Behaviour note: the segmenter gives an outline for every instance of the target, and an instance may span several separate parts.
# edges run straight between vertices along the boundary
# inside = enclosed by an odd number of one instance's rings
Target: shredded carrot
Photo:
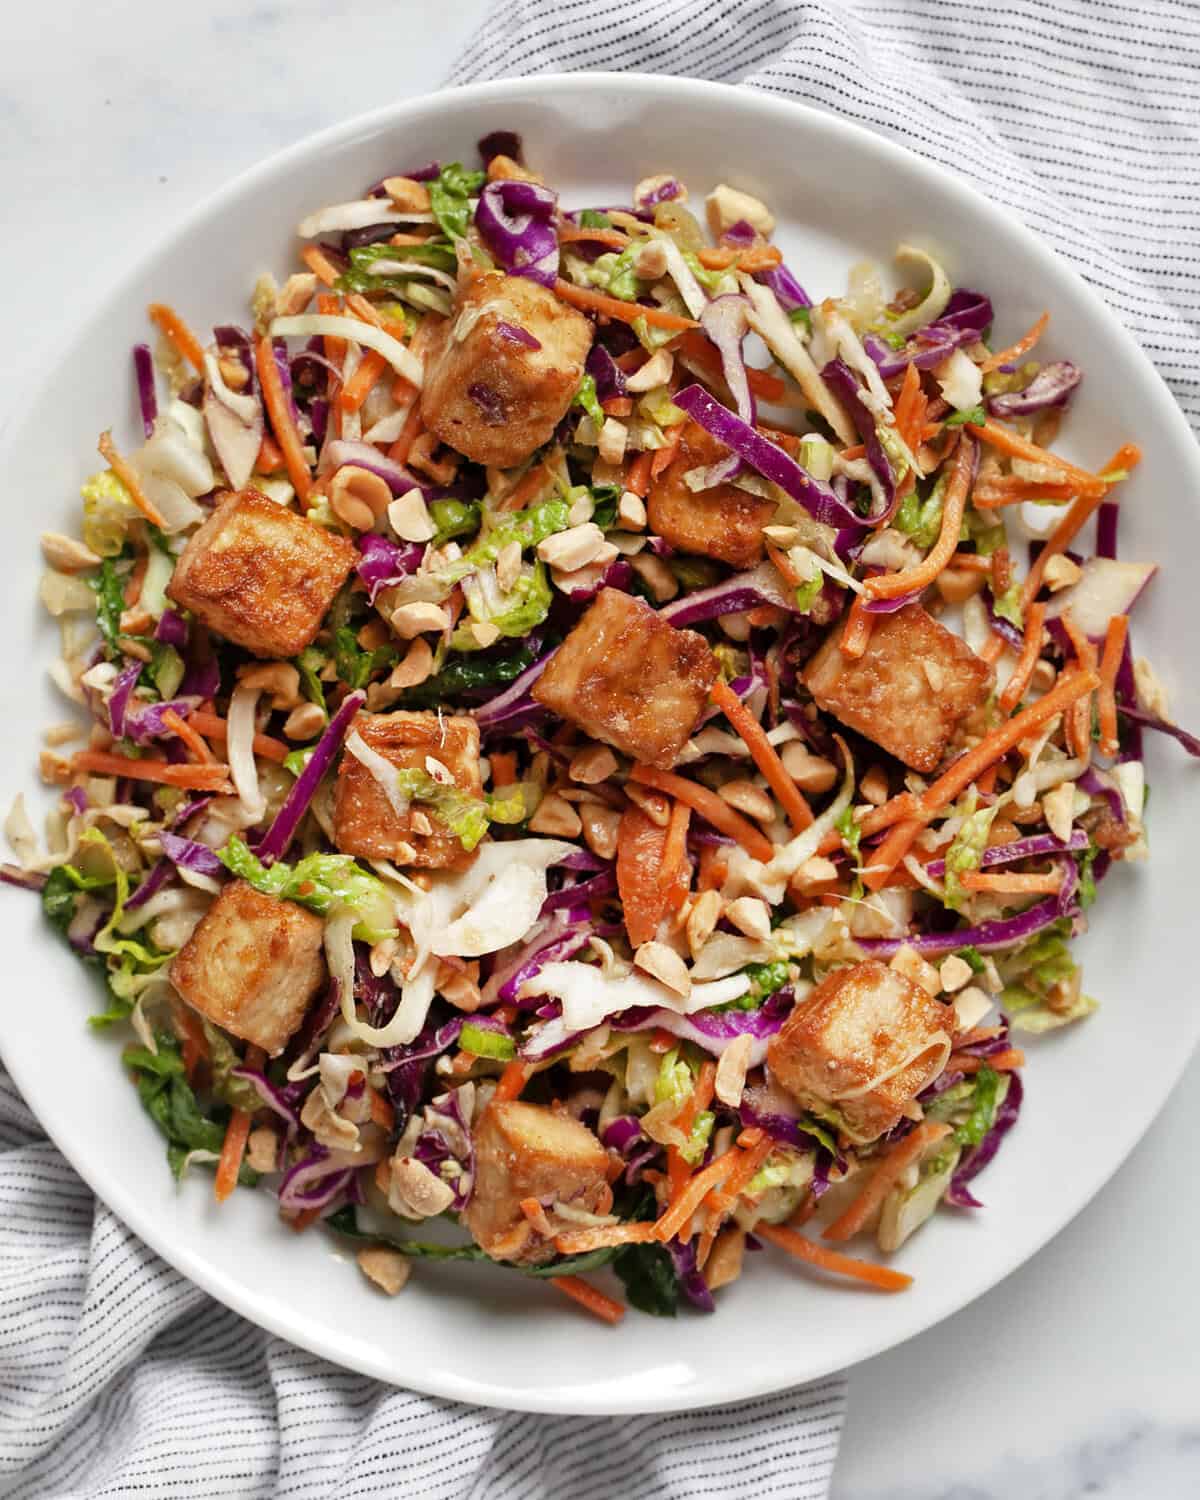
[[[753,1232],[757,1237],[768,1241],[797,1259],[823,1270],[862,1281],[884,1291],[902,1291],[912,1284],[912,1277],[889,1268],[834,1252],[792,1229],[778,1225],[756,1224]]]
[[[423,429],[420,401],[414,401],[398,438],[388,450],[388,457],[400,463],[406,462],[412,448]]]
[[[999,708],[1004,713],[1010,713],[1020,701],[1032,677],[1042,650],[1045,606],[1038,603],[1032,603],[1029,607],[1026,616],[1024,637],[1020,654],[1014,670],[999,698]]]
[[[576,1276],[563,1276],[550,1278],[553,1285],[601,1320],[615,1325],[624,1318],[625,1308],[621,1303],[601,1292]]]
[[[652,461],[654,456],[653,450],[644,450],[629,465],[625,478],[625,489],[640,497],[644,498],[649,488]]]
[[[137,509],[153,524],[161,529],[166,525],[164,518],[143,491],[139,477],[114,446],[110,431],[104,431],[99,439],[98,450],[118,480],[124,485]]]
[[[976,553],[967,553],[959,551],[954,553],[948,566],[958,569],[982,573],[991,573],[991,562],[989,558]]]
[[[921,387],[920,373],[915,364],[911,362],[906,366],[904,378],[894,406],[895,429],[910,451],[914,451],[921,443],[925,426],[928,404]]]
[[[712,699],[747,746],[754,761],[782,805],[795,832],[800,833],[814,821],[811,809],[757,720],[732,691],[723,678],[718,677],[711,690]]]
[[[761,1140],[749,1145],[723,1185],[708,1196],[707,1205],[718,1215],[726,1214],[733,1208],[741,1194],[765,1163],[774,1148],[775,1143],[772,1138],[764,1136]]]
[[[390,1134],[395,1127],[396,1119],[395,1109],[390,1100],[378,1089],[368,1086],[367,1093],[369,1103],[371,1120],[386,1132]]]
[[[186,1004],[178,1003],[172,1009],[172,1019],[174,1027],[181,1040],[181,1056],[189,1082],[194,1082],[197,1066],[209,1058],[209,1045],[199,1018]]]
[[[1100,688],[1098,696],[1099,716],[1099,750],[1106,756],[1115,756],[1119,749],[1115,684],[1124,652],[1128,630],[1128,615],[1112,616],[1107,627],[1099,668]]]
[[[633,411],[633,399],[629,397],[612,396],[600,401],[601,409],[606,415],[620,418],[630,416]]]
[[[649,1243],[655,1239],[655,1221],[643,1221],[563,1231],[555,1237],[555,1246],[560,1254],[568,1255],[588,1253],[598,1249],[625,1244]]]
[[[1060,456],[1036,445],[992,420],[979,424],[967,424],[967,429],[982,441],[1002,452],[1028,461],[1049,465],[1062,473],[1067,481],[1073,484],[1081,497],[1102,495],[1107,487],[1104,480],[1097,475],[1071,464]]]
[[[147,307],[147,314],[181,356],[189,361],[200,375],[205,373],[204,350],[199,340],[176,310],[166,304],[152,303]]]
[[[493,1095],[493,1101],[504,1102],[518,1098],[528,1081],[529,1071],[524,1063],[514,1059],[506,1065]]]
[[[947,1060],[946,1071],[955,1071],[970,1074],[977,1073],[984,1065],[995,1071],[1012,1071],[1024,1066],[1026,1060],[1024,1052],[1020,1048],[1010,1047],[989,1057],[980,1057],[973,1054],[957,1053],[951,1055]]]
[[[884,884],[889,873],[903,858],[923,825],[976,779],[987,766],[1001,759],[1032,730],[1064,711],[1099,684],[1096,674],[1084,670],[1061,674],[1059,681],[1051,691],[991,732],[974,747],[956,760],[918,799],[918,815],[895,825],[884,842],[870,856],[870,866],[863,878],[869,889],[877,890]]]
[[[282,452],[271,436],[264,432],[256,462],[254,467],[258,472],[269,475],[279,472],[284,466],[284,458]]]
[[[1049,322],[1049,313],[1044,311],[1024,336],[1011,346],[989,356],[980,366],[981,371],[986,374],[996,370],[1007,364],[1011,364],[1024,357],[1039,341]]]
[[[667,440],[663,447],[653,452],[651,460],[650,471],[652,479],[656,478],[671,465],[678,453],[685,424],[680,423],[668,429],[665,435]]]
[[[148,566],[148,553],[142,553],[136,559],[122,593],[123,601],[126,608],[131,609],[137,604],[140,599]]]
[[[253,1111],[234,1108],[227,1128],[214,1179],[214,1194],[219,1203],[225,1201],[233,1191],[236,1185],[252,1121]],[[262,1067],[265,1061],[265,1053],[257,1046],[248,1046],[245,1053],[244,1066],[256,1070]]]
[[[656,1223],[656,1238],[664,1243],[684,1229],[709,1193],[714,1189],[722,1186],[739,1161],[740,1153],[736,1147],[732,1147],[687,1179]]]
[[[531,466],[516,484],[513,490],[503,497],[502,503],[496,508],[505,512],[523,509],[534,502],[542,491],[553,481],[554,476],[544,461]]]
[[[847,1240],[864,1228],[889,1192],[908,1168],[922,1157],[927,1149],[949,1133],[949,1126],[943,1123],[927,1121],[920,1124],[881,1155],[870,1174],[866,1187],[836,1219],[823,1231],[823,1238],[837,1242]]]
[[[763,833],[708,788],[675,773],[661,770],[639,763],[634,765],[629,777],[636,783],[650,787],[685,803],[719,831],[733,838],[760,862],[770,861],[775,849]]]
[[[661,880],[664,889],[667,893],[668,910],[677,910],[687,896],[690,871],[687,858],[686,840],[692,809],[685,803],[674,801],[662,853]]]
[[[679,343],[680,352],[688,359],[704,368],[708,373],[719,377],[724,372],[719,352],[700,331],[685,334]],[[768,402],[777,402],[782,400],[786,393],[786,386],[783,380],[767,371],[748,365],[746,371],[749,388],[754,395]]]
[[[739,250],[730,247],[704,248],[697,252],[697,258],[702,266],[708,269],[725,269],[736,264],[737,269],[749,273],[764,271],[778,267],[782,261],[782,253],[776,246],[762,245]]]
[[[340,273],[320,248],[314,245],[308,245],[301,250],[301,258],[309,269],[317,275],[318,279],[331,288],[339,278]]]
[[[577,286],[559,277],[553,287],[560,299],[582,310],[595,312],[631,324],[642,318],[650,325],[670,330],[684,330],[697,327],[695,320],[684,318],[657,307],[648,307],[638,303],[630,303],[592,289]]]
[[[1091,713],[1090,698],[1081,698],[1073,707],[1067,720],[1067,737],[1077,757],[1090,761],[1091,749]],[[1080,667],[1086,670],[1094,670],[1096,666],[1096,652],[1090,640],[1078,626],[1069,609],[1059,618],[1069,637],[1076,659]]]
[[[728,860],[724,850],[716,846],[704,845],[701,851],[699,873],[697,881],[697,891],[702,892],[711,889],[718,889],[724,884],[728,871]]]
[[[292,416],[289,403],[285,394],[270,340],[264,337],[258,340],[256,346],[256,364],[264,401],[274,434],[283,454],[288,475],[297,494],[302,502],[307,500],[312,490],[312,478],[303,451],[303,443]]]
[[[285,1219],[285,1221],[294,1232],[299,1233],[306,1230],[319,1220],[323,1210],[317,1206],[303,1210],[292,1218]]]
[[[93,750],[75,752],[71,759],[72,771],[128,778],[200,791],[230,792],[234,790],[229,778],[229,767],[223,764],[213,765],[176,764],[149,757],[134,758]]]
[[[872,598],[894,598],[923,588],[932,583],[952,558],[959,540],[970,487],[976,445],[965,437],[959,444],[951,476],[945,493],[940,533],[937,542],[922,562],[909,569],[873,576],[865,581],[864,588]]]
[[[515,753],[508,751],[496,751],[489,756],[492,784],[494,788],[509,786],[515,784],[517,762]]]
[[[388,366],[387,360],[375,350],[367,350],[350,380],[344,383],[337,397],[338,404],[343,412],[353,412],[360,408],[375,385]]]
[[[858,658],[863,655],[869,642],[875,617],[866,609],[862,596],[856,594],[847,616],[840,643],[840,649],[844,655],[853,658]]]
[[[861,444],[857,444],[846,448],[841,451],[840,457],[847,461],[851,461],[865,457],[866,451],[865,446]]]
[[[213,764],[217,760],[210,748],[194,726],[188,724],[172,709],[168,708],[161,713],[162,721],[187,747],[201,764]]]
[[[966,890],[983,893],[1002,894],[1056,894],[1061,887],[1062,877],[1060,872],[1039,873],[995,872],[965,871],[959,879]]]
[[[1064,551],[1090,518],[1111,487],[1109,482],[1099,494],[1077,498],[1050,536],[1031,567],[1022,589],[1022,604],[1026,605],[1035,598],[1041,587],[1046,566],[1052,557]],[[1136,466],[1142,457],[1137,445],[1127,444],[1118,449],[1101,473],[1126,471]]]
[[[1002,1026],[990,1026],[986,1027],[976,1027],[954,1038],[958,1046],[962,1048],[986,1041],[990,1041],[1001,1035],[1003,1030]]]
[[[554,1239],[554,1229],[549,1220],[544,1207],[538,1199],[531,1197],[521,1201],[519,1205],[521,1212],[533,1228],[542,1238],[549,1240]]]
[[[1041,483],[1024,479],[1011,475],[994,475],[978,484],[972,496],[972,502],[977,509],[995,509],[1032,500],[1065,501],[1074,499],[1078,493],[1077,486],[1069,483]]]
[[[600,228],[580,228],[565,224],[558,232],[559,244],[571,244],[583,241],[601,244],[616,250],[622,250],[630,244],[629,236],[617,230]]]
[[[226,742],[228,731],[226,721],[214,712],[194,708],[187,717],[191,727],[200,734],[222,742]],[[289,753],[289,748],[284,742],[264,734],[255,734],[253,741],[253,751],[265,759],[281,764]]]
[[[715,1085],[716,1067],[710,1060],[706,1060],[697,1076],[693,1089],[675,1117],[673,1124],[685,1137],[689,1136],[698,1114],[707,1108],[712,1099]],[[674,1198],[682,1189],[691,1173],[691,1168],[677,1146],[670,1146],[668,1150],[668,1184],[670,1196]]]

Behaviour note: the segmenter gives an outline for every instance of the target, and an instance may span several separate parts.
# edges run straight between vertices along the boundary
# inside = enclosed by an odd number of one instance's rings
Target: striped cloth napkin
[[[615,1420],[522,1415],[477,1409],[395,1390],[337,1368],[265,1334],[209,1299],[144,1247],[84,1186],[47,1141],[7,1078],[0,1073],[0,1495],[40,1500],[129,1495],[365,1500],[385,1496],[485,1500],[675,1500],[745,1496],[816,1500],[828,1494],[845,1400],[844,1378],[727,1409]],[[895,138],[975,182],[1073,260],[1142,341],[1194,423],[1200,415],[1200,127],[1193,80],[1200,51],[1200,10],[1186,0],[1012,0],[990,9],[954,0],[502,0],[451,72],[453,84],[509,74],[608,68],[681,74],[744,83],[831,110]]]

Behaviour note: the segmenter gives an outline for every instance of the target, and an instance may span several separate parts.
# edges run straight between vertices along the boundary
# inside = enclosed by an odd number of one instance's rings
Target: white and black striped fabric
[[[6,1077],[0,1072],[0,1496],[21,1500],[77,1500],[136,1495],[358,1500],[402,1494],[408,1500],[676,1500],[749,1496],[817,1500],[829,1489],[846,1396],[842,1378],[782,1396],[712,1411],[616,1420],[520,1415],[471,1408],[384,1387],[272,1338],[216,1304],[159,1260],[97,1202],[48,1143]],[[742,83],[806,101],[866,124],[972,179],[1070,257],[1139,337],[1195,424],[1200,415],[1200,121],[1195,86],[1200,50],[1200,8],[1184,0],[1005,0],[990,7],[959,0],[502,0],[458,61],[453,83],[513,74],[605,68],[674,73]]]

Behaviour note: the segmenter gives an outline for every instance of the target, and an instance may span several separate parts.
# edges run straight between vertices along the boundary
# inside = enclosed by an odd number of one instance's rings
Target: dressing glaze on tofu
[[[805,669],[803,680],[819,707],[870,739],[914,770],[927,774],[937,769],[965,718],[984,701],[991,683],[991,668],[959,638],[935,620],[915,602],[894,613],[875,616],[869,642],[861,658],[846,657],[840,648],[841,627],[834,629]]]
[[[424,423],[444,443],[477,462],[506,469],[521,463],[548,440],[567,410],[581,380],[592,339],[592,326],[582,314],[561,302],[551,291],[526,277],[489,273],[477,276],[460,293],[455,310],[446,321],[437,350],[427,363],[420,408]]]
[[[203,624],[256,655],[267,658],[292,658],[313,641],[334,597],[359,555],[352,543],[249,488],[227,498],[187,541],[166,591],[174,602],[191,611]]]
[[[564,641],[533,688],[533,697],[558,715],[637,760],[665,769],[674,765],[702,715],[719,668],[706,641],[693,631],[677,629],[661,619],[645,602],[606,587]]]
[[[240,879],[223,888],[171,965],[170,980],[183,999],[208,1019],[240,1039],[260,1047],[270,1056],[278,1056],[300,1024],[327,975],[323,955],[324,922],[322,918],[293,902],[262,894]]]
[[[806,1108],[837,1120],[844,1135],[858,1145],[873,1141],[899,1123],[907,1105],[941,1072],[949,1052],[953,1011],[903,975],[875,960],[835,971],[800,1001],[768,1046],[768,1064],[776,1080]]]
[[[476,1177],[471,1201],[462,1218],[465,1225],[481,1248],[499,1258],[534,1265],[548,1260],[556,1253],[552,1240],[517,1233],[526,1222],[519,1204],[530,1197],[541,1201],[553,1226],[560,1227],[552,1208],[554,1201],[566,1202],[593,1213],[606,1185],[607,1153],[593,1133],[572,1116],[520,1101],[492,1102],[475,1128]],[[575,1227],[561,1220],[561,1228]]]
[[[762,527],[769,523],[776,509],[774,502],[748,493],[729,483],[698,491],[691,490],[684,479],[689,470],[710,466],[728,456],[728,450],[692,422],[685,427],[677,456],[651,488],[646,501],[650,529],[681,550],[713,557],[741,570],[761,562],[764,552]]]
[[[342,753],[335,789],[334,816],[334,842],[342,852],[368,859],[385,859],[403,865],[462,870],[473,862],[478,851],[465,851],[460,841],[431,811],[414,802],[405,816],[399,816],[370,770],[348,750]],[[366,744],[398,768],[430,772],[429,758],[446,768],[458,789],[482,800],[479,729],[473,718],[425,712],[400,711],[388,714],[358,713],[353,726]]]

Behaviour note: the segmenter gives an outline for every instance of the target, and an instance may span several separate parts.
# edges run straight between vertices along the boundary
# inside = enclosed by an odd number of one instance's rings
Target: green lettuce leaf
[[[972,791],[969,800],[969,811],[958,833],[950,845],[945,856],[944,904],[949,910],[960,911],[969,895],[961,883],[961,875],[970,870],[978,869],[985,849],[993,820],[998,809],[995,805],[976,810],[977,795]]]
[[[336,906],[353,910],[359,919],[353,933],[363,941],[376,942],[394,934],[394,904],[384,885],[376,876],[367,872],[349,855],[312,853],[293,865],[281,860],[266,868],[240,837],[233,835],[217,855],[234,876],[244,880],[264,894],[294,901],[323,916]]]
[[[482,171],[469,171],[456,161],[443,167],[436,181],[429,184],[431,206],[434,217],[446,235],[453,240],[465,237],[470,215],[469,199],[480,192],[486,179]]]

